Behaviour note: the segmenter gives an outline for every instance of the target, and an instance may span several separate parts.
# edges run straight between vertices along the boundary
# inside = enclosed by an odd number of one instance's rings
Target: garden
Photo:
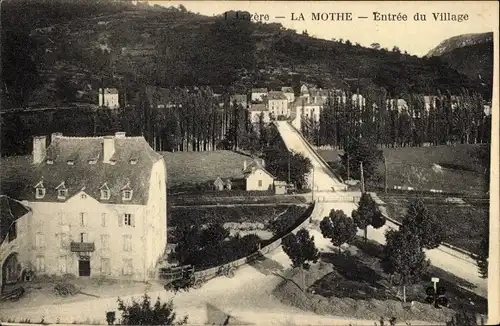
[[[300,224],[312,211],[313,206],[280,205],[271,207],[267,206],[247,207],[243,206],[233,207],[192,207],[172,208],[170,212],[168,242],[177,244],[170,254],[171,261],[175,261],[179,265],[192,265],[198,270],[212,267],[224,264],[247,256],[292,230],[295,226]]]
[[[379,228],[385,224],[384,216],[369,194],[365,193],[361,198],[358,208],[349,217],[341,210],[333,210],[319,222],[319,228],[323,237],[330,240],[335,250],[325,247],[320,251],[316,248],[314,237],[305,229],[299,230],[296,235],[290,235],[283,239],[283,250],[291,259],[293,269],[288,271],[283,277],[284,281],[277,286],[274,293],[282,302],[307,310],[312,310],[318,313],[369,319],[385,318],[408,321],[413,320],[440,322],[448,321],[457,313],[463,313],[484,318],[487,311],[487,299],[474,293],[475,285],[443,270],[430,265],[424,251],[438,247],[444,238],[443,226],[435,215],[431,215],[422,201],[411,202],[402,220],[402,225],[399,230],[387,229],[386,234],[386,244],[382,245],[366,238],[366,230],[368,226]],[[431,278],[438,277],[439,281],[435,290]],[[479,271],[483,277],[487,277],[487,272],[480,267]],[[365,230],[363,237],[358,236],[358,230]]]

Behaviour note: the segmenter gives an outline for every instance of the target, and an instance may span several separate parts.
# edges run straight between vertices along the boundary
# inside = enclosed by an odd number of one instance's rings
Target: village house
[[[260,119],[261,114],[262,115],[263,121],[266,124],[270,122],[270,116],[268,108],[266,104],[262,103],[257,103],[259,104],[253,104],[249,107],[248,111],[250,116],[250,121],[253,123],[259,123]]]
[[[286,97],[287,97],[288,103],[293,103],[295,99],[295,96],[294,91],[292,87],[282,87],[281,90]]]
[[[26,267],[30,264],[31,249],[29,245],[31,237],[34,235],[29,233],[30,229],[28,227],[31,217],[31,212],[29,208],[25,206],[20,202],[6,196],[0,196],[0,289],[4,290],[6,286],[17,283],[27,269]]]
[[[162,259],[166,245],[166,166],[162,156],[153,151],[143,137],[126,137],[125,133],[119,132],[113,136],[95,137],[66,137],[59,133],[52,134],[50,146],[46,146],[46,136],[38,136],[33,138],[33,163],[29,168],[31,182],[24,185],[19,198],[31,212],[19,225],[17,237],[18,244],[17,261],[23,269],[31,268],[37,274],[62,275],[67,273],[79,276],[94,276],[146,280],[153,275],[157,262]]]
[[[99,90],[98,101],[100,107],[106,107],[112,109],[116,109],[120,107],[119,100],[119,93],[117,89],[115,88],[100,88]]]
[[[288,117],[290,114],[288,106],[288,101],[287,97],[282,92],[272,91],[268,93],[266,98],[267,104],[270,114],[276,118],[281,117]]]
[[[407,102],[403,99],[387,99],[386,104],[387,102],[387,109],[392,111],[393,110],[397,110],[398,112],[402,112],[403,110],[407,110],[408,108]]]
[[[230,96],[230,100],[231,104],[233,104],[235,103],[242,106],[244,108],[248,108],[248,106],[247,95],[243,94],[235,94]]]
[[[264,97],[266,96],[268,92],[267,88],[253,88],[251,92],[251,102],[254,103],[261,103],[264,101]]]
[[[305,84],[301,86],[300,91],[300,96],[303,97],[308,98],[309,96],[309,90],[307,86],[307,84],[306,86]]]
[[[215,190],[220,191],[227,190],[231,190],[232,188],[232,183],[230,179],[226,179],[224,182],[220,177],[216,177],[218,178],[213,182],[213,186]]]
[[[242,171],[245,181],[247,191],[267,191],[273,189],[274,178],[265,168],[265,164],[264,160],[254,160],[247,165],[246,160],[244,163],[243,171]]]

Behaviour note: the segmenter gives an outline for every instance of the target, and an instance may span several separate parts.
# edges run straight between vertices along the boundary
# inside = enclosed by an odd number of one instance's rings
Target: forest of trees
[[[244,150],[252,154],[259,153],[267,146],[269,132],[262,119],[257,123],[251,123],[248,112],[242,105],[235,102],[231,103],[229,93],[216,97],[210,87],[163,89],[152,87],[142,87],[129,102],[127,107],[114,111],[105,109],[93,110],[76,109],[56,111],[52,113],[6,113],[1,117],[2,155],[28,154],[31,150],[31,137],[35,135],[48,135],[53,132],[61,132],[66,135],[83,136],[104,135],[123,130],[129,135],[143,135],[154,149],[160,151],[202,151],[218,149]],[[424,101],[422,95],[412,95],[405,98],[408,105],[408,110],[392,109],[384,96],[366,95],[366,105],[361,109],[349,101],[345,102],[329,98],[321,111],[319,122],[304,118],[301,131],[316,146],[326,145],[336,148],[344,148],[348,142],[361,136],[370,138],[381,147],[422,146],[425,142],[434,145],[457,143],[488,143],[490,139],[491,117],[484,114],[482,97],[477,94],[470,94],[464,91],[453,110],[451,108],[452,98],[450,94],[440,95],[428,111],[424,109]]]
[[[321,111],[319,121],[309,118],[303,119],[302,132],[315,146],[330,146],[334,148],[344,148],[352,138],[369,137],[379,146],[386,147],[421,146],[425,143],[435,145],[462,143],[474,144],[479,143],[489,143],[491,135],[491,116],[484,113],[483,100],[481,95],[476,93],[470,93],[465,90],[455,98],[448,92],[444,94],[437,92],[435,104],[431,102],[429,110],[425,109],[424,96],[414,94],[401,97],[407,102],[407,109],[397,110],[396,103],[387,101],[387,95],[381,92],[366,95],[366,104],[361,108],[353,101],[343,101],[331,98],[327,100]],[[351,98],[351,94],[347,94],[347,99]]]

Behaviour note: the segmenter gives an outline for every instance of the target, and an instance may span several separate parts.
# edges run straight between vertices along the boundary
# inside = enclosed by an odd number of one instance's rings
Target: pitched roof
[[[279,91],[272,91],[268,93],[267,98],[269,100],[287,100],[287,98],[284,94],[283,92]]]
[[[118,94],[118,90],[115,88],[104,88],[104,93],[107,94]],[[102,92],[102,89],[100,89],[100,92]]]
[[[259,169],[263,171],[267,174],[274,179],[275,177],[265,169],[259,160],[253,160],[250,164],[249,163],[245,169],[243,169],[243,176],[246,178],[251,175],[254,171]]]
[[[14,222],[21,217],[27,214],[30,210],[25,206],[21,203],[7,196],[0,195],[0,244],[3,242],[8,233],[13,222]]]
[[[60,136],[55,138],[47,149],[46,159],[52,159],[52,165],[45,160],[40,164],[28,167],[32,172],[30,184],[25,184],[21,193],[22,199],[44,202],[48,201],[61,202],[57,197],[57,192],[55,188],[63,182],[68,191],[67,200],[82,190],[96,200],[100,201],[100,188],[106,183],[111,195],[110,200],[102,200],[107,203],[140,204],[147,204],[151,169],[153,164],[163,158],[152,149],[143,137],[113,137],[115,151],[111,158],[113,164],[103,163],[103,137],[66,137]],[[45,198],[35,199],[35,187],[41,180],[46,190]],[[121,191],[127,184],[133,191],[132,200],[122,201]],[[100,157],[92,164],[88,163],[95,157]],[[67,160],[74,160],[72,165],[67,164]],[[136,160],[135,164],[131,164],[131,159]]]
[[[267,88],[253,88],[252,91],[252,93],[267,93],[268,89],[267,91]]]
[[[259,112],[264,111],[268,111],[266,104],[262,103],[258,103],[256,104],[252,104],[250,108],[249,107],[249,111]]]
[[[281,90],[282,92],[287,93],[294,93],[294,91],[292,87],[282,87]]]

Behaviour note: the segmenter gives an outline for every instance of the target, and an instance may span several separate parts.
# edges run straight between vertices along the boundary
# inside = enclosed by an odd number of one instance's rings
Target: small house
[[[274,187],[276,196],[277,195],[282,195],[287,193],[287,183],[284,181],[274,181]]]
[[[225,184],[219,176],[214,182],[213,185],[215,190],[220,191],[224,190]]]
[[[246,191],[265,191],[272,190],[274,181],[274,177],[265,169],[265,163],[262,159],[261,161],[255,160],[247,165],[247,162],[245,160],[244,165],[243,174],[246,181]]]

